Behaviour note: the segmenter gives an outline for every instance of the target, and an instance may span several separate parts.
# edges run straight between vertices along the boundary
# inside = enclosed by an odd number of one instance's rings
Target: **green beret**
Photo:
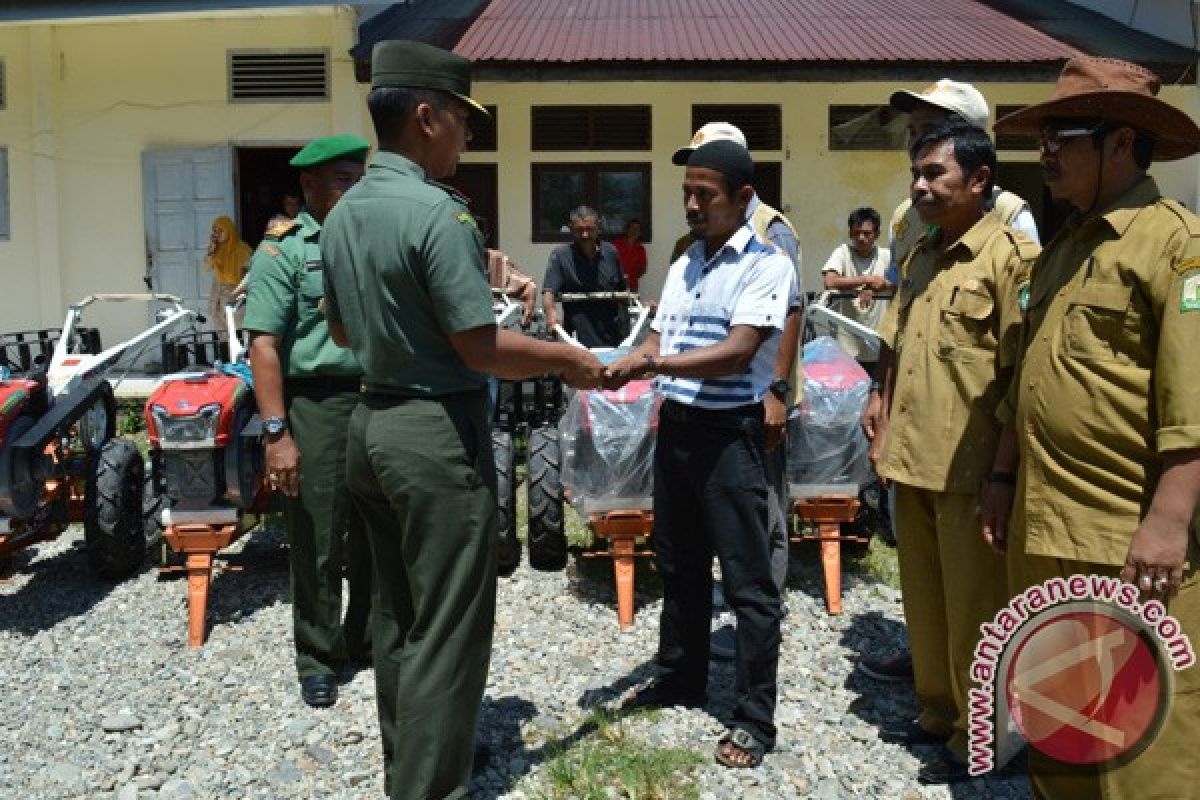
[[[314,167],[336,160],[344,159],[365,162],[370,146],[366,140],[354,135],[343,134],[319,138],[311,142],[298,152],[288,163],[292,166],[301,168]]]
[[[372,54],[372,88],[395,87],[431,89],[448,92],[469,105],[473,111],[490,116],[483,106],[470,97],[471,81],[471,62],[467,59],[445,50],[421,42],[402,40],[384,40],[375,45]]]

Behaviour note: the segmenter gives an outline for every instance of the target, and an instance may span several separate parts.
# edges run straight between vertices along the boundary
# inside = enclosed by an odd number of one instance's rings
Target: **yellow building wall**
[[[346,7],[325,6],[212,16],[147,17],[68,24],[0,28],[0,57],[7,63],[9,107],[0,113],[0,145],[9,147],[12,240],[0,243],[0,261],[7,291],[0,293],[0,330],[58,324],[67,304],[94,292],[145,292],[146,250],[142,190],[142,155],[146,150],[220,145],[295,144],[335,132],[360,132],[359,100],[348,50],[353,43],[355,15]],[[316,103],[228,103],[227,53],[228,49],[329,48],[332,101]],[[144,327],[145,315],[128,306],[89,309],[88,322],[99,322],[108,343]]]
[[[670,252],[677,237],[686,231],[680,191],[682,169],[671,164],[671,154],[690,140],[692,103],[768,103],[782,105],[783,150],[753,153],[757,159],[782,162],[783,210],[798,230],[803,253],[803,274],[806,290],[819,288],[819,270],[833,249],[845,239],[847,213],[859,206],[875,207],[887,223],[893,209],[908,193],[907,155],[898,151],[829,151],[828,146],[828,106],[883,104],[894,90],[914,84],[875,82],[821,83],[581,82],[511,83],[490,81],[476,83],[472,93],[480,102],[498,106],[498,152],[465,153],[463,162],[497,163],[499,187],[499,245],[540,280],[553,245],[532,242],[531,162],[651,162],[653,241],[647,245],[650,267],[643,281],[643,295],[657,298],[666,274]],[[627,104],[653,104],[651,152],[530,152],[530,107],[538,104]],[[1196,207],[1198,158],[1154,166],[1164,192]],[[1027,104],[1049,97],[1052,83],[978,83],[994,110],[996,105]],[[1196,87],[1169,87],[1162,96],[1196,114],[1198,91]],[[1036,152],[1000,152],[1001,161],[1036,161]]]

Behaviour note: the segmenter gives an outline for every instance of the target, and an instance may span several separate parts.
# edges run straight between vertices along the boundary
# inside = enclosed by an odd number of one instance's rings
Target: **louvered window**
[[[229,97],[232,102],[315,102],[327,100],[329,96],[329,54],[327,50],[297,50],[293,51],[229,51]]]
[[[684,135],[690,137],[692,133],[709,122],[728,122],[739,128],[747,138],[747,145],[751,152],[763,150],[782,150],[782,137],[781,106],[772,104],[710,104],[692,106],[692,129]]]
[[[886,105],[831,105],[829,109],[829,147],[830,151],[845,150],[902,150],[905,145],[907,122],[907,114],[897,111]]]
[[[1038,150],[1039,146],[1037,137],[1017,134],[997,134],[995,143],[997,150],[1012,150],[1029,151]],[[1022,110],[1025,105],[997,105],[996,110],[996,120],[1010,114]]]
[[[632,105],[628,106],[534,106],[531,111],[532,147],[534,151],[647,151],[651,149],[651,106]]]

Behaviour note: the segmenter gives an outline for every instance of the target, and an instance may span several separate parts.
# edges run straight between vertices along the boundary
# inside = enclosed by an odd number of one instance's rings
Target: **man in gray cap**
[[[470,61],[417,41],[385,41],[374,48],[369,108],[380,144],[363,180],[345,195],[325,224],[326,310],[334,340],[348,345],[363,368],[363,390],[348,431],[347,476],[354,499],[366,522],[377,580],[372,631],[378,706],[386,769],[385,788],[391,799],[465,798],[471,770],[475,730],[488,670],[495,611],[497,487],[490,444],[485,373],[512,380],[558,372],[573,386],[596,387],[602,382],[603,366],[588,350],[539,340],[496,328],[484,265],[483,239],[471,214],[459,200],[430,181],[452,174],[470,136],[470,117],[487,112],[470,97]]]
[[[763,399],[770,389],[789,304],[798,283],[791,260],[760,240],[746,223],[746,209],[753,196],[753,162],[744,148],[727,140],[700,145],[689,157],[683,183],[686,216],[696,240],[670,268],[650,335],[637,350],[609,366],[607,385],[613,389],[634,378],[657,375],[657,389],[664,395],[654,462],[655,553],[664,584],[662,641],[677,641],[683,653],[661,680],[643,688],[626,704],[635,707],[674,705],[699,706],[706,702],[712,583],[711,562],[715,552],[720,564],[726,597],[737,617],[735,705],[728,734],[719,741],[715,755],[720,764],[735,768],[756,767],[775,743],[774,707],[782,609],[779,590],[771,576]]]

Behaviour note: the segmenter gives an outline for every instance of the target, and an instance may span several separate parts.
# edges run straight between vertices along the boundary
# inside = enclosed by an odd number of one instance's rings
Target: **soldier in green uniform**
[[[293,219],[272,224],[252,260],[245,323],[253,338],[249,349],[257,400],[267,437],[266,458],[269,481],[283,493],[288,536],[296,661],[304,702],[315,707],[331,706],[337,700],[337,674],[346,663],[369,660],[370,556],[362,523],[351,502],[345,479],[346,433],[352,411],[357,404],[361,369],[353,354],[332,342],[320,305],[323,295],[322,223],[344,192],[361,178],[369,144],[359,137],[344,135],[314,140],[289,162],[298,169],[306,207]],[[345,621],[342,616],[343,567],[350,584]]]
[[[376,570],[377,589],[372,628],[378,706],[385,764],[385,786],[390,798],[465,798],[471,768],[475,730],[488,670],[495,612],[497,496],[488,422],[485,372],[508,380],[560,372],[571,385],[597,387],[604,369],[592,353],[574,346],[536,340],[495,326],[482,237],[464,204],[431,182],[452,174],[470,136],[470,117],[487,113],[470,98],[470,61],[426,44],[393,40],[375,46],[368,103],[380,145],[361,182],[347,193],[327,220],[323,240],[326,261],[326,310],[334,340],[348,345],[363,368],[363,393],[350,425],[346,467],[351,491],[365,519]]]
[[[1197,567],[1196,513],[1200,491],[1200,384],[1194,372],[1196,346],[1200,341],[1200,306],[1193,293],[1200,284],[1200,219],[1174,200],[1163,197],[1147,171],[1152,161],[1178,160],[1200,152],[1200,129],[1187,113],[1158,98],[1159,77],[1137,65],[1113,59],[1078,57],[1066,63],[1051,99],[998,120],[996,131],[1040,136],[1042,168],[1051,194],[1075,210],[1035,263],[1027,296],[1016,379],[998,416],[1007,423],[992,471],[1015,473],[1015,486],[996,482],[984,497],[984,537],[1006,550],[1010,595],[1052,578],[1085,575],[1119,576],[1142,590],[1141,602],[1162,601],[1193,644],[1200,635],[1200,573]],[[1200,774],[1195,748],[1200,731],[1200,669],[1194,666],[1174,674],[1165,718],[1155,739],[1140,754],[1099,764],[1068,765],[1030,747],[1029,766],[1033,792],[1039,798],[1195,798]]]

